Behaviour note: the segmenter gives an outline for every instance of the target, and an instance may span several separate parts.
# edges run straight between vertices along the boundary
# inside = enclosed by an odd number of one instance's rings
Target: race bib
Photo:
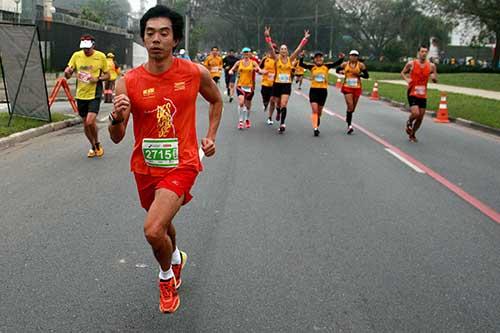
[[[211,67],[211,72],[214,73],[218,73],[219,71],[219,67]]]
[[[169,138],[167,139],[143,139],[142,148],[144,159],[147,165],[151,167],[155,167],[170,168],[177,167],[179,163],[178,152],[178,138]]]
[[[423,96],[427,95],[426,94],[426,88],[427,90],[426,86],[415,86],[415,91],[416,95]]]
[[[314,79],[315,82],[321,83],[325,82],[325,78],[326,79],[324,74],[319,74],[315,76]]]
[[[248,86],[243,86],[242,85],[241,90],[247,93],[251,93],[252,91],[252,87]]]
[[[78,71],[78,75],[77,76],[79,81],[83,82],[84,83],[90,83],[90,81],[92,77],[90,73],[82,71]]]
[[[351,88],[357,88],[358,86],[358,79],[356,78],[347,78],[346,81],[347,86]]]
[[[288,83],[290,80],[290,75],[288,74],[279,74],[278,77],[278,81],[282,83]]]
[[[275,75],[274,73],[268,73],[268,80],[273,81],[274,81]]]

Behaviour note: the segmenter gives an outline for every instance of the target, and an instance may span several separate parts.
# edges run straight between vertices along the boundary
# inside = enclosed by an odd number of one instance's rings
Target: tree
[[[116,25],[121,26],[126,26],[126,18],[131,9],[128,0],[84,0],[77,3],[79,4],[69,2],[65,5],[69,7],[78,5],[78,7],[74,7],[74,9],[81,9],[81,18],[102,24]]]
[[[481,24],[487,30],[495,35],[496,43],[495,50],[492,61],[493,67],[497,68],[499,63],[500,55],[500,0],[434,0],[429,4],[451,20],[456,20],[456,18],[462,18],[469,19]],[[484,34],[487,31],[483,31]]]

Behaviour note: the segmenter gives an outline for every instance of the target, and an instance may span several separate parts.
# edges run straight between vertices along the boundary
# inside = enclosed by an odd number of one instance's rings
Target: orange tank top
[[[254,81],[255,75],[254,77],[255,62],[251,60],[248,60],[248,64],[246,66],[244,60],[242,59],[239,64],[238,72],[239,72],[238,84],[236,84],[240,87],[244,87],[253,88],[254,86]]]
[[[431,66],[429,61],[426,61],[423,68],[418,60],[414,60],[411,73],[411,82],[409,86],[410,95],[419,98],[423,98],[423,99],[427,98],[427,86],[431,70]]]
[[[345,67],[344,70],[345,76],[344,83],[344,87],[353,89],[357,89],[361,88],[361,81],[360,77],[361,71],[361,66],[359,62],[358,61],[354,67],[351,66],[350,62],[348,62]]]
[[[157,176],[163,176],[175,169],[189,169],[201,172],[202,168],[198,153],[198,142],[196,128],[196,101],[200,86],[201,74],[197,65],[183,59],[174,58],[172,65],[166,72],[159,74],[151,74],[142,66],[135,68],[126,74],[125,79],[127,91],[131,104],[135,141],[131,159],[131,170],[135,173]],[[143,139],[178,139],[178,164],[175,168],[153,167],[146,164],[143,152]]]
[[[282,62],[281,57],[278,57],[278,59],[276,62],[276,70],[275,83],[291,83],[292,81],[291,75],[292,71],[292,64],[289,57],[288,59],[287,57],[287,62],[285,63]]]

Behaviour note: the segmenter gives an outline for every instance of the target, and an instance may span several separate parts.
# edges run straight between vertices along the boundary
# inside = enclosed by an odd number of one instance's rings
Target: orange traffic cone
[[[373,100],[378,100],[380,99],[378,89],[378,82],[375,82],[370,99]]]
[[[340,78],[338,78],[336,84],[336,88],[339,89],[342,87],[342,82]]]
[[[447,97],[446,93],[442,92],[441,94],[441,98],[438,111],[436,116],[437,117],[433,120],[438,123],[449,123],[448,114]]]

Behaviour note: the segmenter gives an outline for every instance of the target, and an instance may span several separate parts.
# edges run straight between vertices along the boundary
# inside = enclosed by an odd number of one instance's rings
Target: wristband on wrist
[[[308,42],[308,39],[307,38],[303,38],[301,41],[300,45],[301,47],[305,46]]]
[[[116,125],[121,123],[125,120],[122,119],[120,120],[116,120],[116,118],[114,117],[112,112],[110,112],[108,117],[111,125]]]
[[[271,37],[266,37],[265,39],[266,43],[270,43],[268,44],[272,43],[272,41]]]

